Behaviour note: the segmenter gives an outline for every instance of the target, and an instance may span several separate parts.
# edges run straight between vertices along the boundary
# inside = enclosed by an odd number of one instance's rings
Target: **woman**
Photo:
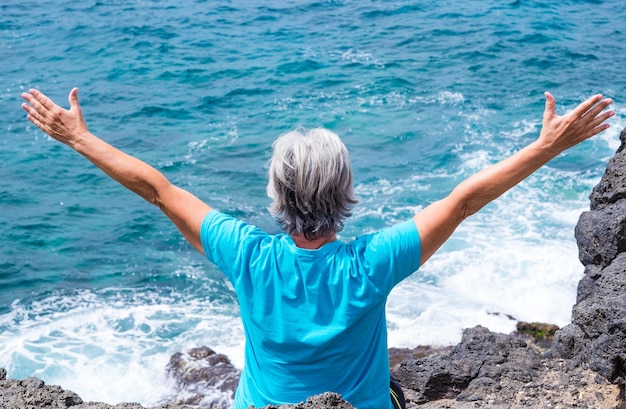
[[[503,161],[472,176],[460,184],[445,198],[427,207],[409,220],[347,243],[338,242],[336,237],[356,200],[353,194],[351,169],[346,148],[336,135],[325,129],[288,133],[275,141],[267,192],[273,200],[271,211],[284,228],[285,234],[269,235],[257,228],[215,210],[188,192],[171,184],[160,172],[143,162],[112,147],[87,131],[75,88],[69,94],[70,110],[62,109],[38,90],[22,94],[29,120],[49,135],[80,153],[118,182],[160,208],[193,246],[221,269],[232,283],[239,298],[246,339],[245,364],[235,398],[235,408],[304,401],[309,396],[328,391],[337,392],[358,409],[396,407],[402,399],[395,390],[390,400],[385,304],[387,296],[394,286],[423,265],[448,238],[462,221],[521,181],[561,152],[607,129],[606,121],[614,112],[604,110],[613,102],[598,95],[590,98],[564,116],[555,115],[555,98],[547,92],[542,128],[537,140]]]

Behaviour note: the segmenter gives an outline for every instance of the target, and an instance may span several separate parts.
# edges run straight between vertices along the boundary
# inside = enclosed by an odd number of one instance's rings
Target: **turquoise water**
[[[16,379],[33,375],[78,392],[84,399],[111,402],[138,401],[151,406],[173,392],[164,370],[171,353],[206,344],[242,364],[243,338],[236,299],[218,270],[196,254],[158,211],[109,180],[82,158],[27,124],[19,95],[30,87],[39,88],[65,107],[69,90],[76,85],[90,130],[113,144],[151,163],[177,183],[218,208],[276,233],[277,226],[267,212],[266,167],[272,141],[280,134],[299,126],[326,126],[339,134],[350,149],[360,203],[340,237],[345,240],[408,218],[424,206],[446,195],[463,178],[511,153],[533,140],[539,132],[545,89],[555,94],[562,114],[598,91],[615,99],[613,128],[558,158],[467,222],[426,266],[394,290],[388,304],[390,346],[457,343],[462,329],[479,324],[504,333],[515,329],[504,313],[521,320],[567,324],[582,271],[572,231],[618,142],[619,131],[625,126],[626,40],[623,28],[626,12],[621,1],[392,1],[127,1],[10,1],[0,4],[0,363]]]

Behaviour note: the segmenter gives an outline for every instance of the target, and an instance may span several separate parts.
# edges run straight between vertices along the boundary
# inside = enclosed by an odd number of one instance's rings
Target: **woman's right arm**
[[[612,99],[604,99],[600,94],[588,99],[571,112],[563,116],[556,115],[555,109],[556,101],[550,93],[546,93],[546,102],[541,133],[537,140],[506,159],[470,177],[457,186],[446,198],[430,205],[416,215],[413,219],[418,229],[422,246],[420,265],[424,264],[451,235],[464,219],[473,214],[520,182],[560,153],[573,146],[603,131],[610,126],[604,122],[615,114],[611,111],[602,112],[612,103]]]
[[[159,207],[172,221],[194,248],[203,253],[200,237],[200,228],[205,215],[210,211],[210,207],[192,194],[170,183],[164,175],[150,165],[115,148],[89,132],[85,123],[79,103],[77,94],[78,90],[74,87],[69,94],[70,109],[66,110],[57,105],[40,91],[32,90],[21,95],[28,102],[22,105],[23,109],[28,112],[28,120],[55,139],[67,145],[89,160],[112,178],[147,201]]]

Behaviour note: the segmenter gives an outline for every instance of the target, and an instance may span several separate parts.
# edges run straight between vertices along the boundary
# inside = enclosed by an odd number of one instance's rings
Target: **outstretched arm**
[[[203,253],[200,237],[200,228],[203,218],[212,209],[192,194],[170,183],[164,175],[150,165],[115,148],[89,132],[85,123],[78,100],[78,91],[75,87],[69,94],[70,109],[66,110],[57,105],[45,95],[37,90],[32,89],[21,95],[28,102],[21,105],[28,114],[28,120],[55,139],[67,145],[89,160],[112,178],[147,201],[159,207],[172,221],[188,241],[199,251]]]
[[[612,103],[612,99],[605,99],[600,95],[593,96],[581,104],[573,111],[563,116],[556,115],[555,108],[556,101],[552,95],[546,92],[546,102],[541,132],[537,140],[508,158],[470,177],[461,183],[444,199],[434,203],[415,215],[414,220],[417,226],[422,244],[422,254],[420,264],[424,264],[449,237],[464,219],[473,214],[527,177],[563,151],[603,131],[610,126],[604,122],[615,114],[611,111],[602,112]]]

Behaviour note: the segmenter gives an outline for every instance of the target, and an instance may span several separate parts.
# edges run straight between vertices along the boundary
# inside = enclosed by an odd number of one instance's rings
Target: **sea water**
[[[339,239],[346,240],[404,220],[445,195],[467,176],[504,158],[534,140],[540,129],[546,89],[556,96],[560,115],[597,92],[614,98],[616,114],[609,131],[565,153],[466,222],[425,266],[392,291],[387,307],[390,346],[449,345],[458,342],[463,328],[481,325],[507,334],[519,319],[567,325],[583,268],[578,261],[573,229],[618,142],[619,131],[626,125],[626,41],[623,25],[626,15],[622,0],[517,0],[379,1],[135,0],[127,1],[3,0],[0,8],[0,365],[14,378],[36,376],[79,393],[86,400],[156,404],[174,392],[164,369],[172,353],[203,345],[226,354],[241,367],[244,340],[236,297],[220,272],[194,251],[159,211],[116,184],[80,156],[41,133],[26,121],[19,94],[30,88],[40,89],[66,108],[68,91],[76,85],[89,129],[116,146],[152,164],[174,182],[217,208],[275,233],[280,230],[267,211],[266,175],[272,140],[282,133],[298,127],[327,127],[338,133],[350,150],[359,202]]]

